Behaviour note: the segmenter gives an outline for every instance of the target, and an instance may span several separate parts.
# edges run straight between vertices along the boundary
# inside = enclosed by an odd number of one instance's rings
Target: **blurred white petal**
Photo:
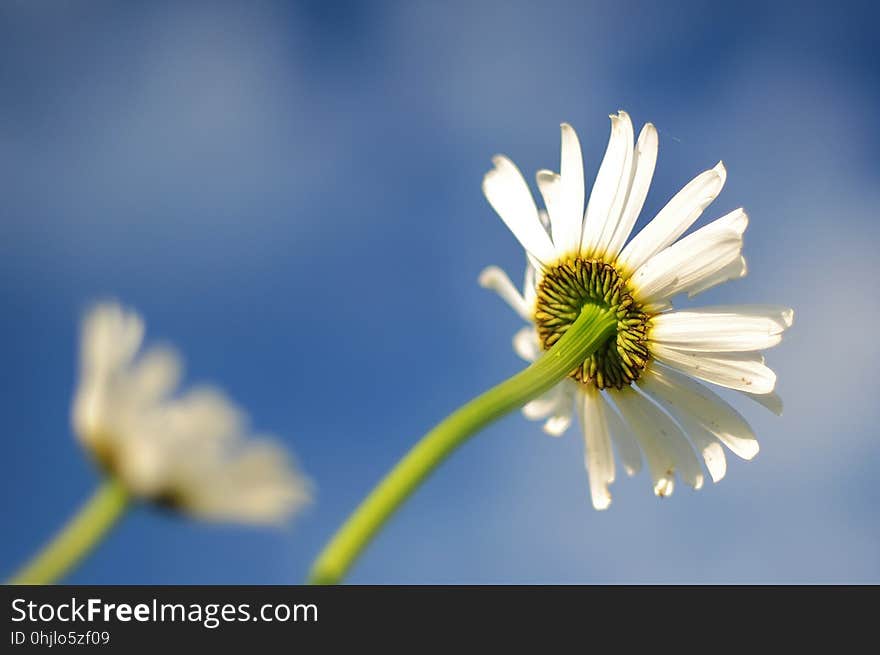
[[[523,359],[527,361],[532,362],[540,356],[541,352],[536,332],[533,328],[523,328],[514,335],[513,342],[513,346],[516,353]]]
[[[479,277],[479,282],[481,286],[494,291],[515,311],[526,321],[530,320],[531,314],[527,306],[526,301],[516,288],[508,276],[503,270],[496,266],[489,266],[482,271]]]
[[[309,485],[278,447],[248,439],[247,418],[222,392],[209,388],[196,389],[175,396],[182,372],[180,358],[169,348],[154,348],[137,357],[144,330],[141,318],[117,305],[105,304],[97,306],[83,321],[81,381],[74,396],[72,419],[75,433],[101,463],[135,495],[202,517],[250,523],[279,522],[294,513],[309,499]]]

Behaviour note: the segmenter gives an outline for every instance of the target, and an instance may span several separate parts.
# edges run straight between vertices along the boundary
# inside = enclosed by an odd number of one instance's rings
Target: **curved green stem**
[[[129,503],[130,496],[122,484],[111,478],[107,478],[80,510],[58,533],[50,542],[9,580],[7,584],[50,584],[60,579],[87,555],[122,515]]]
[[[579,317],[553,347],[529,367],[467,403],[445,419],[419,441],[373,490],[337,532],[315,561],[308,580],[309,584],[336,584],[343,578],[359,554],[391,515],[443,460],[471,436],[490,423],[543,393],[562,380],[609,338],[616,328],[616,317],[610,312],[593,304],[583,308]]]

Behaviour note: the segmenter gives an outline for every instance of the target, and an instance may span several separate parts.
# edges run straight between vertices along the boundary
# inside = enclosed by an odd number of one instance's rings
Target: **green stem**
[[[542,394],[566,377],[607,340],[616,328],[616,317],[610,312],[594,305],[586,305],[577,319],[555,345],[529,367],[467,403],[445,419],[419,441],[373,490],[337,532],[315,561],[308,580],[308,584],[337,584],[345,575],[362,550],[392,514],[445,458],[474,434],[495,420]]]
[[[60,579],[87,555],[122,515],[129,503],[131,497],[121,483],[111,478],[107,478],[80,510],[58,533],[51,541],[8,581],[8,584],[50,584]]]

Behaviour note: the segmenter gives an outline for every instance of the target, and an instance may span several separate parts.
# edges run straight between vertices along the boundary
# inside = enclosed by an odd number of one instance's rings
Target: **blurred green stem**
[[[387,520],[440,463],[471,436],[495,420],[542,394],[566,377],[614,333],[617,321],[612,313],[594,305],[586,305],[576,320],[558,342],[529,367],[467,403],[445,419],[426,435],[403,457],[353,513],[320,554],[314,563],[308,580],[309,584],[338,584],[361,552]]]
[[[123,485],[114,479],[108,477],[92,496],[47,545],[8,581],[8,584],[50,584],[62,578],[88,554],[122,515],[129,504],[131,498]]]

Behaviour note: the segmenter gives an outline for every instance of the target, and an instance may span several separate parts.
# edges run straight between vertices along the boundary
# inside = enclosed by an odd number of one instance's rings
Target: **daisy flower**
[[[780,306],[737,305],[673,311],[671,300],[679,294],[694,295],[747,273],[741,245],[749,217],[739,208],[680,239],[723,188],[727,173],[722,162],[695,177],[630,241],[630,236],[648,192],[657,159],[658,139],[655,127],[646,123],[635,142],[631,118],[622,110],[613,116],[610,140],[586,206],[583,161],[578,136],[569,124],[561,125],[561,173],[539,170],[535,178],[547,211],[539,210],[523,175],[507,157],[497,155],[482,184],[486,198],[526,251],[527,264],[522,294],[499,267],[489,267],[481,273],[480,284],[497,292],[528,324],[514,336],[514,351],[530,362],[559,340],[587,303],[595,303],[616,313],[617,333],[552,390],[523,406],[528,419],[543,420],[546,433],[559,436],[568,429],[576,412],[583,431],[592,504],[602,510],[612,502],[608,486],[616,478],[612,442],[625,471],[632,476],[640,469],[644,455],[658,497],[672,494],[675,475],[697,490],[705,481],[699,455],[714,482],[727,472],[723,445],[743,459],[753,459],[760,447],[746,420],[702,381],[741,392],[781,414],[781,401],[774,392],[776,378],[759,351],[778,344],[793,320],[793,310]]]
[[[205,387],[176,394],[182,371],[180,358],[171,348],[155,347],[139,355],[144,335],[144,323],[137,314],[112,303],[96,305],[84,319],[81,340],[80,382],[73,401],[72,422],[77,437],[109,474],[120,480],[133,495],[200,518],[247,523],[275,523],[298,511],[310,498],[309,484],[279,446],[267,440],[247,439],[247,420],[240,410],[219,391]]]

